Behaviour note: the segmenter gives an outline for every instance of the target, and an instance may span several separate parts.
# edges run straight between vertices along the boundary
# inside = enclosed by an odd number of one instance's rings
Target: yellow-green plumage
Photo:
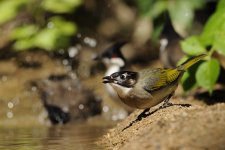
[[[176,68],[172,69],[165,69],[161,68],[151,69],[147,69],[142,71],[141,74],[144,74],[145,77],[143,77],[147,79],[145,80],[150,80],[145,83],[148,83],[148,87],[146,87],[147,90],[152,91],[153,91],[168,85],[171,83],[172,83],[178,79],[178,77],[182,75],[184,71],[185,71],[190,67],[200,60],[206,56],[206,54],[202,54],[197,56],[196,56],[189,59],[182,64]],[[150,81],[150,85],[149,83]]]
[[[105,77],[105,79],[109,79],[110,80],[106,80],[106,83],[110,82],[112,87],[115,89],[118,95],[124,103],[132,107],[143,109],[149,108],[154,106],[160,103],[165,100],[166,104],[167,103],[171,96],[172,96],[178,85],[178,83],[181,78],[183,74],[186,70],[204,57],[206,56],[206,54],[202,54],[191,58],[189,59],[185,62],[177,67],[173,69],[155,68],[150,68],[142,70],[138,72],[132,72],[133,77],[135,73],[135,78],[129,79],[126,80],[125,85],[121,84],[118,84],[119,81],[123,81],[123,80],[119,78],[121,74],[123,74],[124,76],[123,72],[114,73],[109,77]],[[131,86],[127,86],[126,87],[127,83],[132,83]],[[126,75],[130,73],[128,72],[124,73],[126,74]]]

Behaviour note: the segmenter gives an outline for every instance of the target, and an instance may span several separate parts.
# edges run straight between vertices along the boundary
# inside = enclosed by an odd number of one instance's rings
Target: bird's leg
[[[137,118],[139,121],[143,119],[141,118],[144,118],[149,115],[145,113],[149,112],[150,108],[148,108],[146,109],[140,114],[139,114]]]
[[[170,98],[174,95],[174,92],[169,95],[168,96],[164,101],[164,102],[162,106],[159,108],[164,108],[172,105],[172,103],[169,103]]]

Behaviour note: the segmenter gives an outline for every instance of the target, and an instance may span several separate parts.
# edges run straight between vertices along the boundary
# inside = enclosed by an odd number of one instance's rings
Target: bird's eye
[[[121,77],[120,78],[123,80],[127,77],[123,74],[119,76]]]

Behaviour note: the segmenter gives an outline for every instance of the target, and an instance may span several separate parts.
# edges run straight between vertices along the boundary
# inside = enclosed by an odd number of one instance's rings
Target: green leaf
[[[221,32],[216,35],[217,37],[218,38],[214,41],[213,45],[213,48],[221,54],[223,54],[225,57],[225,28],[221,30]]]
[[[225,55],[225,18],[225,4],[224,0],[222,0],[218,3],[216,12],[210,17],[206,24],[200,37],[200,41],[205,45],[203,46],[211,46],[220,53],[224,55]]]
[[[0,24],[2,24],[14,18],[14,16],[15,18],[17,14],[21,7],[22,6],[26,4],[27,2],[27,0],[1,0],[0,3]]]
[[[225,9],[220,11],[219,11],[213,14],[209,19],[205,25],[202,33],[200,38],[202,42],[203,42],[205,46],[212,45],[215,40],[217,40],[217,34],[221,32],[221,28],[224,24],[225,20]]]
[[[211,60],[205,62],[200,65],[196,73],[196,77],[198,85],[205,88],[211,93],[212,93],[213,88],[219,76],[220,70],[219,62],[215,59],[211,59]]]
[[[44,9],[55,13],[69,13],[73,11],[74,11],[75,8],[79,6],[82,2],[82,0],[43,0],[42,5]]]
[[[16,41],[13,45],[13,49],[17,50],[18,51],[24,51],[34,47],[33,42],[34,41],[30,38],[23,38],[25,39],[20,39]]]
[[[34,46],[37,47],[42,48],[46,50],[53,51],[51,50],[56,50],[60,48],[65,48],[69,43],[69,37],[64,35],[58,28],[54,28],[50,29],[46,28],[42,30],[34,37]]]
[[[76,25],[72,22],[67,21],[63,19],[60,17],[53,17],[50,19],[50,23],[52,23],[53,27],[53,28],[57,28],[61,33],[62,34],[68,36],[70,36],[74,35],[77,29]]]
[[[196,55],[201,54],[206,52],[205,48],[204,47],[199,40],[197,36],[192,36],[183,41],[181,43],[182,50],[187,54],[190,55]]]
[[[219,2],[218,2],[216,11],[224,10],[225,6],[225,1],[223,0],[219,0]]]
[[[145,16],[148,12],[153,4],[154,4],[154,0],[135,0],[137,4],[138,10],[138,12],[141,14],[139,15]]]
[[[188,32],[187,32],[190,28],[191,27],[194,16],[194,10],[202,7],[203,5],[204,7],[204,1],[202,0],[171,0],[173,1],[168,1],[168,9],[171,20],[174,28],[176,32],[183,36],[186,36]]]
[[[189,57],[188,56],[184,56],[177,62],[177,66],[181,65],[182,64],[187,60],[188,60]]]
[[[43,48],[47,50],[54,50],[56,46],[57,42],[56,42],[58,37],[60,37],[60,32],[56,29],[44,29],[42,30],[35,36],[34,40],[34,44],[36,47]]]
[[[161,1],[156,1],[149,10],[147,14],[147,15],[152,17],[154,20],[156,18],[161,14],[167,9],[167,4],[166,6],[167,2],[165,1],[163,1],[159,0]]]
[[[186,36],[187,34],[187,30],[190,29],[191,25],[194,15],[193,10],[188,0],[178,0],[174,1],[167,1],[169,2],[168,9],[171,20],[174,28],[176,32],[183,36]]]
[[[10,38],[15,40],[16,39],[26,38],[30,37],[35,34],[36,34],[37,30],[38,32],[38,27],[35,25],[23,25],[25,26],[17,27],[14,29],[13,30],[11,34]]]

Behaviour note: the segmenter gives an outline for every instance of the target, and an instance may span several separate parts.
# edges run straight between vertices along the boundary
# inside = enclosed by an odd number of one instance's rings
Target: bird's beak
[[[103,78],[103,82],[104,84],[109,83],[113,83],[114,81],[114,79],[110,76],[106,76],[104,77]]]

